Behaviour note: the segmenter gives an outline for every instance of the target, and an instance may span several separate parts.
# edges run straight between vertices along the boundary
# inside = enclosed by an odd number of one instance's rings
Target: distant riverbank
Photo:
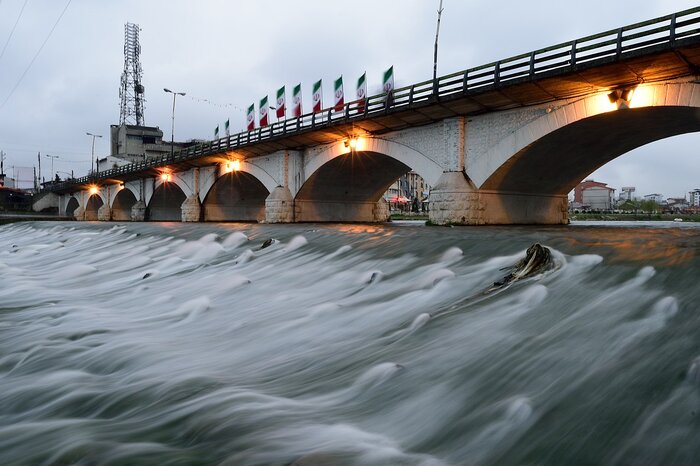
[[[67,221],[72,220],[71,218],[54,214],[46,214],[30,212],[0,212],[0,225],[22,221],[44,221],[48,220]]]
[[[605,221],[672,221],[676,219],[681,219],[687,222],[700,222],[700,215],[696,214],[655,214],[639,213],[635,214],[617,213],[579,213],[577,214],[570,214],[570,220]]]

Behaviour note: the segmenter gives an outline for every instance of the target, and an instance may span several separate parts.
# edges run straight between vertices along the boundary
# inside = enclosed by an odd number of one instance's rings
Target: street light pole
[[[92,137],[92,141],[91,162],[91,170],[94,174],[95,169],[94,164],[95,166],[94,158],[95,138],[97,137],[102,138],[102,135],[99,135],[88,132],[85,134]]]
[[[51,175],[52,173],[51,181],[53,182],[55,178],[54,169],[54,159],[56,159],[60,157],[57,155],[53,155],[45,154],[45,156],[51,159]]]
[[[173,94],[172,116],[171,139],[171,159],[173,158],[174,152],[174,126],[175,110],[176,96],[179,95],[184,96],[187,94],[183,92],[176,92],[166,88],[162,89],[167,93]]]

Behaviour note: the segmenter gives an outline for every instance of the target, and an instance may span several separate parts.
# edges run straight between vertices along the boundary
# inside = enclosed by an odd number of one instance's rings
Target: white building
[[[663,202],[664,198],[662,194],[654,193],[650,194],[644,195],[644,200],[647,201],[653,201],[657,203],[657,204],[661,204]]]
[[[689,192],[689,202],[690,206],[695,207],[700,207],[700,189],[693,189],[695,190]]]
[[[593,210],[612,210],[615,189],[605,186],[591,186],[582,190],[582,204]]]

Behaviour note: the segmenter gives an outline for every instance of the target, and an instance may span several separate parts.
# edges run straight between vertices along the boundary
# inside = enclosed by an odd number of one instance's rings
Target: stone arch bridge
[[[430,218],[436,224],[558,224],[567,223],[567,193],[588,174],[613,159],[637,147],[659,139],[700,130],[700,7],[525,54],[394,91],[392,95],[372,96],[365,103],[351,102],[341,111],[325,110],[215,141],[157,160],[120,168],[51,187],[61,213],[83,220],[317,222],[321,221],[378,222],[388,219],[388,207],[381,194],[401,175],[412,169],[430,184]]]

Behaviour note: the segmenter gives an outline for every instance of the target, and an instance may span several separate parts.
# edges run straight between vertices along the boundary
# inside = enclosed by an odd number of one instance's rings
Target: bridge
[[[384,222],[390,213],[382,195],[400,175],[414,169],[430,186],[430,220],[437,224],[562,224],[567,222],[567,195],[580,180],[604,164],[633,149],[659,139],[700,130],[700,7],[654,19],[585,37],[394,90],[391,95],[381,94],[369,97],[365,103],[349,102],[339,111],[327,109],[184,149],[167,156],[52,185],[49,190],[61,213],[83,220],[257,221],[270,223],[327,221]]]

